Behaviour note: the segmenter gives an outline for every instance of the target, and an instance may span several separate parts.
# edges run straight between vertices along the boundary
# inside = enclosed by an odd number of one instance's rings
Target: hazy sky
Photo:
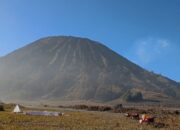
[[[42,37],[54,35],[71,35],[85,37],[101,42],[113,50],[146,69],[151,70],[155,72],[169,77],[177,81],[180,81],[180,10],[180,0],[0,0],[0,55],[2,56],[16,49]]]

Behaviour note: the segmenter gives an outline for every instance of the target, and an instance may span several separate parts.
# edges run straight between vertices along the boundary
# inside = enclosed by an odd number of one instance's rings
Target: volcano
[[[134,92],[136,91],[141,92],[145,99],[166,100],[174,101],[180,99],[180,85],[176,82],[166,77],[148,71],[133,63],[124,57],[118,54],[102,44],[98,42],[83,38],[68,36],[56,36],[52,37],[48,37],[40,39],[3,57],[0,58],[0,98],[4,99],[35,100],[40,99],[63,100],[89,100],[106,102],[119,99],[121,100],[124,94],[129,91]]]

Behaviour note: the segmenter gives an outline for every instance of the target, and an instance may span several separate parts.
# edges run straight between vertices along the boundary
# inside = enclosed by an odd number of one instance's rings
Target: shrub
[[[97,106],[88,106],[88,110],[91,111],[98,111],[99,109],[99,107]]]
[[[128,91],[123,95],[123,99],[126,101],[131,102],[136,102],[144,100],[143,99],[142,93],[140,92],[134,92]]]
[[[114,106],[114,110],[121,110],[123,108],[122,104],[118,104]]]
[[[4,111],[4,109],[3,105],[0,105],[0,111]]]
[[[75,105],[73,106],[72,107],[72,108],[77,109],[87,109],[89,107],[86,105]]]
[[[91,111],[109,111],[113,109],[109,106],[97,106],[99,105],[95,106],[81,105],[76,105],[72,106],[69,107],[76,109],[81,109]]]
[[[109,111],[113,109],[109,106],[99,106],[98,109],[98,111]]]

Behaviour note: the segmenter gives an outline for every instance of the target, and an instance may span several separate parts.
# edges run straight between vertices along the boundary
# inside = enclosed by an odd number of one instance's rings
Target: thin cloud
[[[135,44],[135,54],[139,61],[144,64],[147,64],[156,60],[161,57],[167,52],[170,47],[171,46],[169,41],[165,39],[157,38],[145,38],[147,39],[142,39],[137,41]]]

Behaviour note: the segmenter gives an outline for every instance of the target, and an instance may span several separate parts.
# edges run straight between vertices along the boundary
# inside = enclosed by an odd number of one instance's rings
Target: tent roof
[[[17,104],[14,109],[13,111],[14,113],[18,113],[22,112],[18,104]]]

